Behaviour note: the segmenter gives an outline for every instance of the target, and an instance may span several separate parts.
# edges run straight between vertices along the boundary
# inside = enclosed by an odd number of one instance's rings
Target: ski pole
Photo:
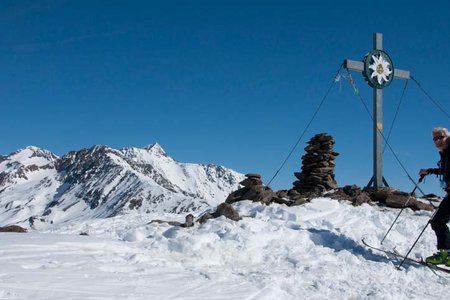
[[[434,212],[421,232],[409,250],[405,256],[402,261],[397,268],[399,270],[408,257],[410,253],[415,246],[417,242],[418,242],[420,238],[423,234],[425,230],[431,222],[438,211],[439,210],[439,206]]]
[[[393,227],[400,215],[406,207],[415,191],[418,187],[418,186],[422,181],[424,179],[425,175],[421,175],[417,184],[415,184],[415,186],[411,193],[410,193],[408,198],[407,200],[394,220],[390,227],[381,241],[380,243],[381,245]]]

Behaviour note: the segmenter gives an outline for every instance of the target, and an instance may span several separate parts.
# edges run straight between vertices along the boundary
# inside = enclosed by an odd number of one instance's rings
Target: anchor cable
[[[395,123],[400,109],[401,104],[402,104],[406,89],[408,85],[408,81],[406,79],[405,83],[400,99],[397,107],[390,127],[388,132],[387,139],[388,140],[389,140]],[[383,149],[383,153],[384,153],[386,149],[386,144]]]
[[[435,100],[426,92],[418,81],[412,76],[409,77],[416,83],[419,88],[429,99],[446,117],[450,119],[450,116],[448,112]]]
[[[413,185],[418,185],[410,175],[406,168],[401,161],[382,132],[377,126],[376,129],[380,134],[386,145],[390,150],[397,161],[410,180],[415,184]],[[355,94],[357,94],[364,107],[370,118],[374,121],[373,116],[360,93],[359,92]],[[357,90],[356,84],[355,84],[353,80],[352,80],[351,84],[352,84],[354,89]],[[351,75],[349,70],[347,69],[348,76],[351,78]]]
[[[277,176],[289,159],[295,150],[305,134],[314,120],[330,92],[335,83],[337,82],[336,79],[340,72],[343,67],[343,64],[341,64],[334,78],[332,83],[329,87],[317,108],[313,114],[312,118],[310,120],[299,137],[289,153],[279,168],[275,173],[266,186],[269,187],[272,182]]]

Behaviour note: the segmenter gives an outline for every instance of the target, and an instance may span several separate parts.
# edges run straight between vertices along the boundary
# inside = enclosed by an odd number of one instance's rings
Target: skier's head
[[[448,142],[450,141],[449,136],[450,138],[450,133],[448,129],[446,128],[441,127],[437,127],[432,130],[432,137],[435,145],[441,152],[445,150],[448,146]]]

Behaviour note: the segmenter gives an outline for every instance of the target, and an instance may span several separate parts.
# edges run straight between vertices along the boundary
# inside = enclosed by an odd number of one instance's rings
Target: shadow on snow
[[[330,248],[337,252],[344,251],[349,251],[355,255],[360,256],[367,260],[378,262],[388,263],[393,261],[385,256],[374,254],[371,250],[364,247],[358,244],[353,240],[341,234],[337,234],[327,230],[310,228],[306,230],[311,233],[311,239],[317,246],[321,246],[325,247]]]

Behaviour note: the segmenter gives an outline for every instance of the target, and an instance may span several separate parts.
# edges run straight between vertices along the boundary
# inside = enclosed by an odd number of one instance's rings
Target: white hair
[[[433,128],[432,132],[433,136],[435,134],[441,133],[442,132],[446,137],[450,137],[450,132],[447,128],[441,127],[435,127],[437,128]]]

